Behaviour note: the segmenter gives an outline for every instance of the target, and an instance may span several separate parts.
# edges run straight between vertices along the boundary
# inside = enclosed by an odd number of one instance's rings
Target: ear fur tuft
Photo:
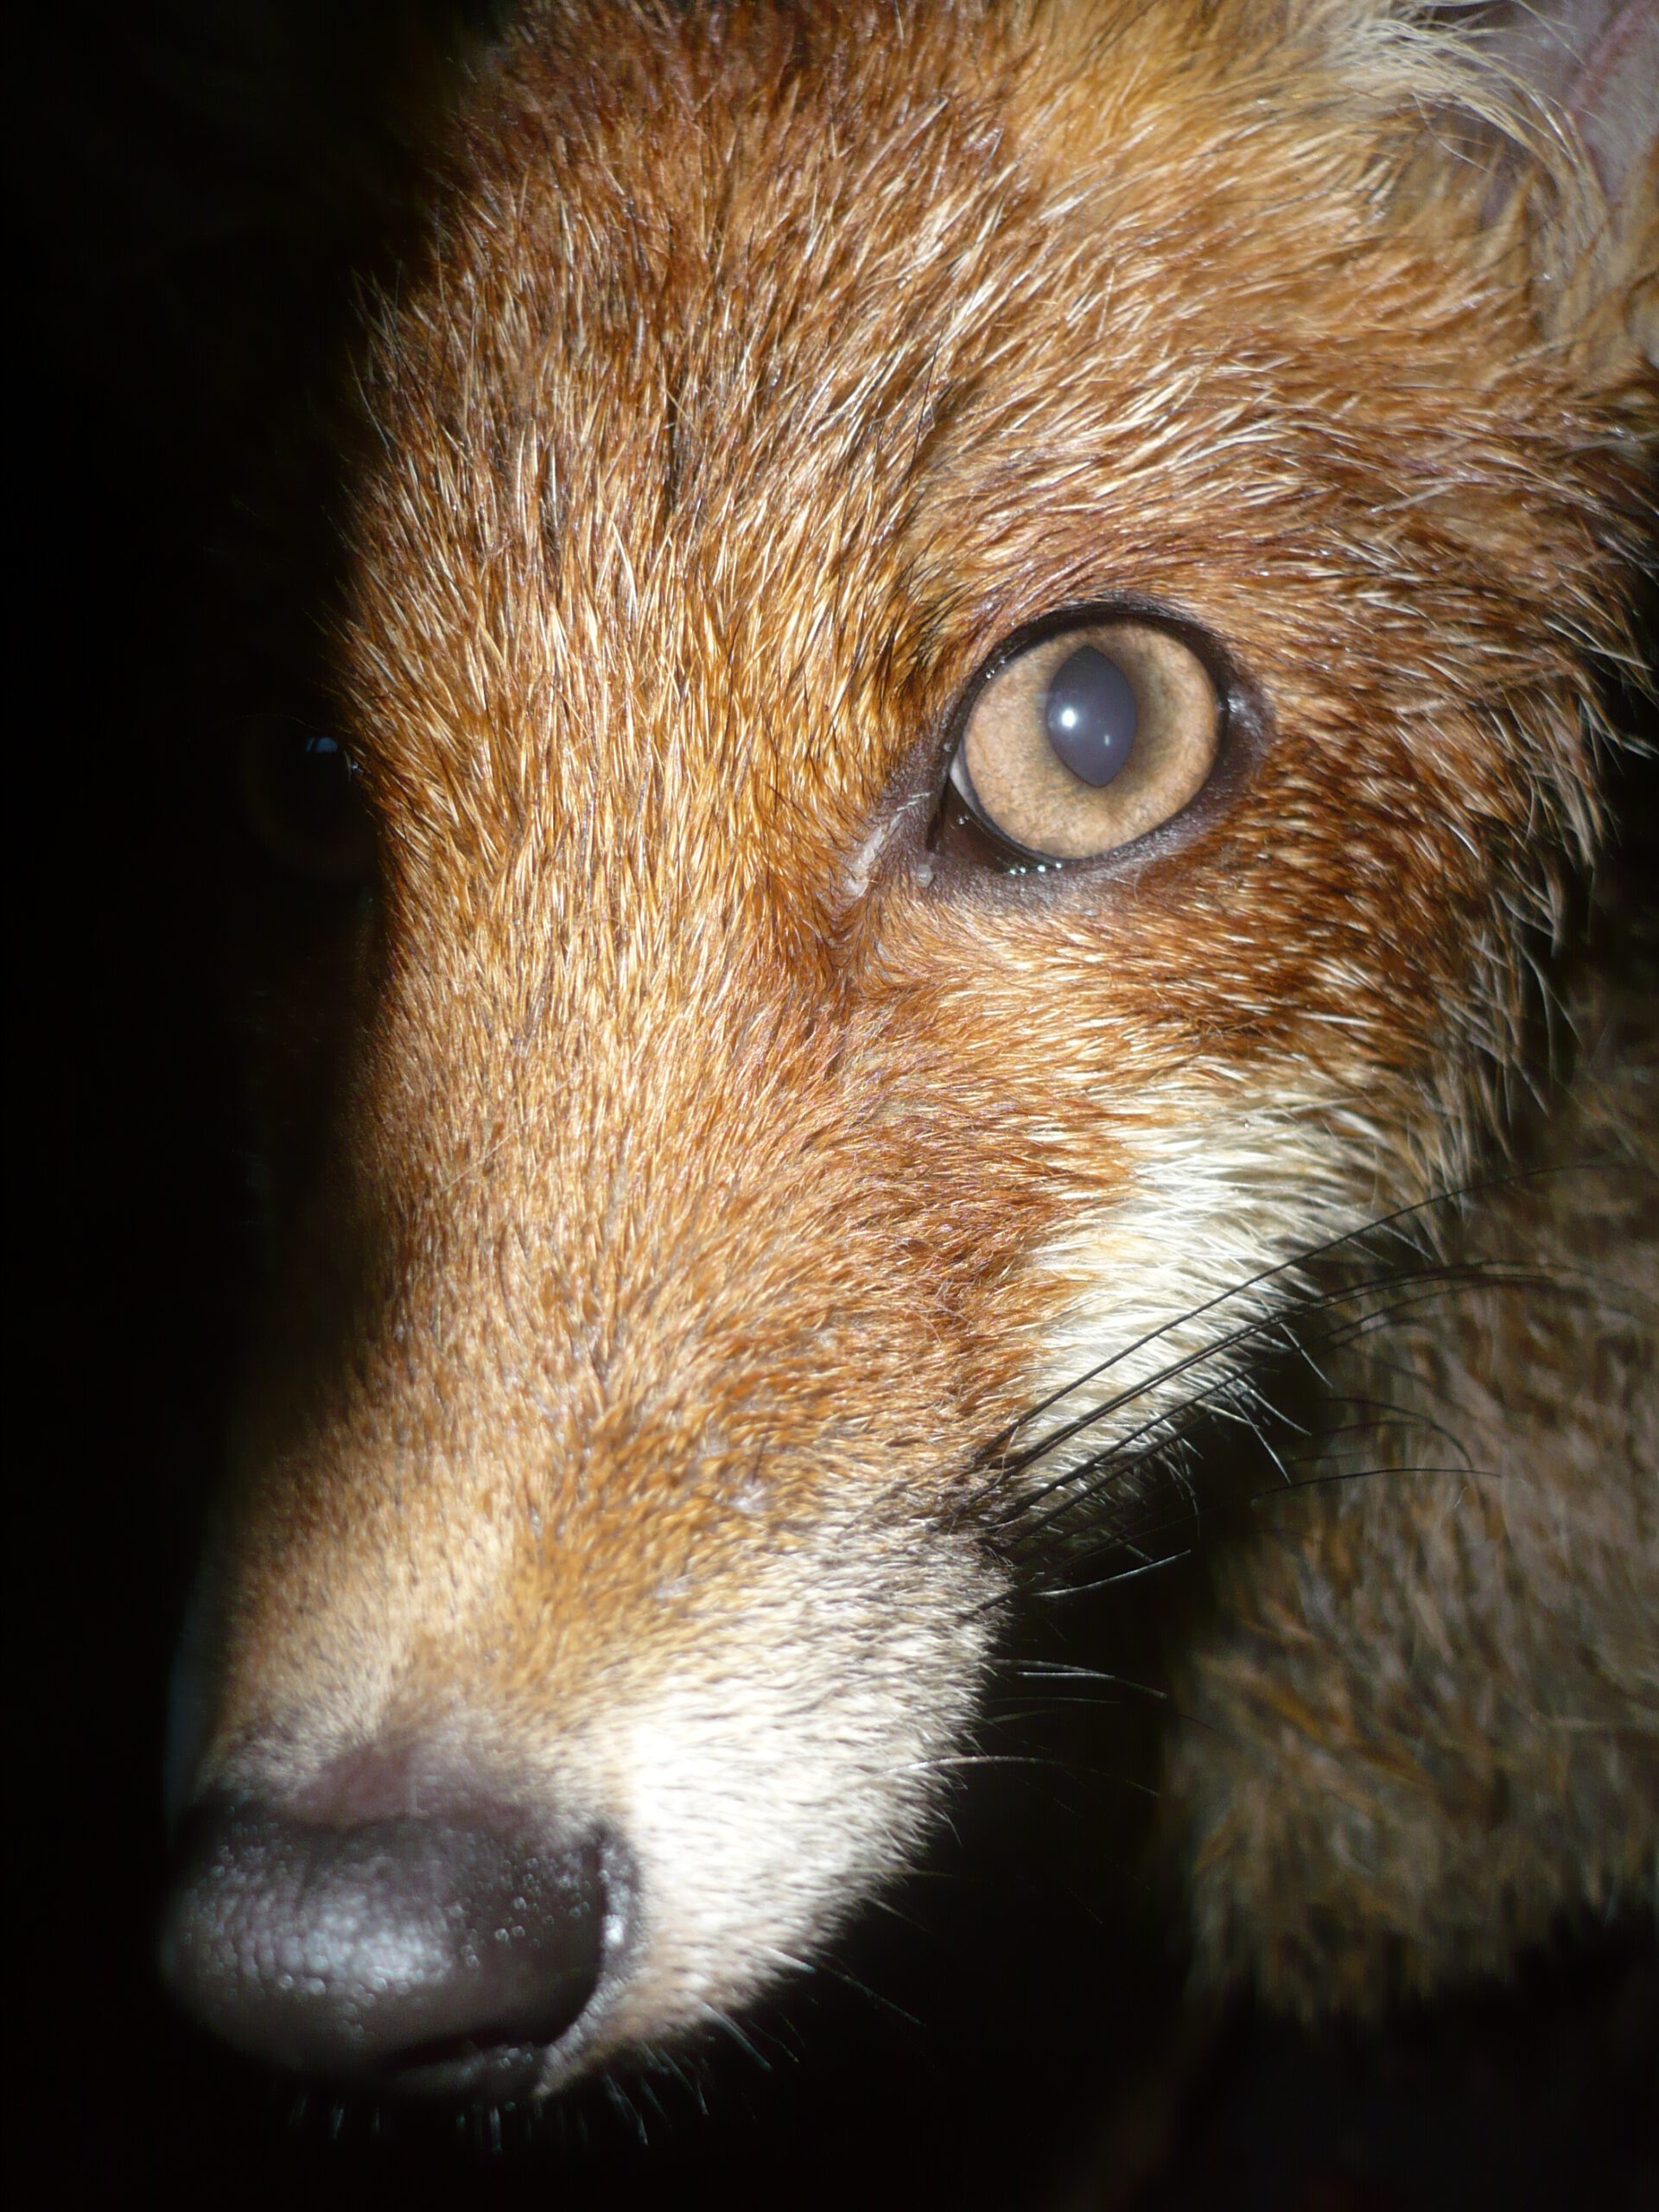
[[[1404,93],[1429,126],[1424,149],[1439,191],[1446,190],[1446,162],[1458,162],[1482,179],[1482,211],[1495,241],[1524,252],[1543,334],[1578,352],[1591,381],[1605,385],[1642,379],[1659,363],[1659,0],[1445,0],[1429,7],[1338,3],[1338,41],[1347,69],[1373,92]]]

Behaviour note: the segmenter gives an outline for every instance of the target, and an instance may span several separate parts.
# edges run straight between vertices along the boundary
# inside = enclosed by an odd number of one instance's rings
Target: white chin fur
[[[612,1718],[589,1732],[581,1764],[628,1843],[637,1885],[623,1969],[584,2049],[562,2055],[561,2072],[607,2050],[718,2018],[805,1959],[879,1885],[912,1859],[967,1738],[988,1655],[996,1579],[968,1538],[936,1532],[918,1548],[914,1529],[864,1514],[830,1514],[759,1567],[741,1609],[707,1622],[673,1670],[645,1672],[615,1700]]]

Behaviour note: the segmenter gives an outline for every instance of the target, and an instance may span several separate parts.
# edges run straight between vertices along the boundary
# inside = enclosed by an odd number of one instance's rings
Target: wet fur
[[[1362,2009],[1497,1967],[1573,1910],[1652,1911],[1659,1805],[1650,975],[1575,983],[1581,1066],[1541,1120],[1524,1102],[1534,963],[1604,832],[1598,765],[1606,669],[1635,657],[1635,604],[1652,546],[1653,370],[1642,348],[1651,194],[1628,179],[1612,226],[1569,141],[1449,29],[1370,6],[978,9],[535,10],[475,71],[430,186],[430,226],[368,318],[342,589],[327,674],[381,825],[377,905],[261,952],[250,1066],[278,1268],[182,1676],[175,1793],[232,1785],[342,1820],[408,1805],[470,1773],[568,1823],[620,1821],[639,1881],[627,1966],[548,2079],[737,2005],[825,1938],[917,1847],[969,1720],[1020,1551],[1005,1532],[1249,1355],[1222,1342],[1299,1294],[1294,1263],[1377,1218],[1535,1165],[1628,1164],[1496,1185],[1434,1220],[1438,1261],[1510,1263],[1549,1288],[1479,1287],[1332,1358],[1332,1390],[1410,1415],[1356,1447],[1402,1471],[1305,1495],[1222,1570],[1223,1618],[1189,1658],[1165,1792],[1164,1863],[1185,1868],[1198,1970],[1304,2010]],[[969,874],[925,842],[951,702],[983,655],[1024,620],[1122,592],[1201,622],[1232,657],[1252,732],[1214,802],[1126,868],[1033,885]],[[1452,1430],[1466,1476],[1419,1475],[1426,1420]]]

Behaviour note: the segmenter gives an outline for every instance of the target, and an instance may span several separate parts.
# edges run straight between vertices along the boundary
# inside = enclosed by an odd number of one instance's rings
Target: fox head
[[[182,1854],[163,1950],[177,1992],[232,2041],[289,2064],[487,2097],[554,2087],[615,2051],[729,2012],[820,1943],[915,1850],[971,1721],[1010,1572],[995,1531],[1103,1443],[1163,1414],[1225,1349],[1214,1301],[1318,1244],[1459,1174],[1513,1051],[1523,942],[1594,827],[1595,658],[1626,652],[1654,417],[1629,206],[1651,148],[1591,110],[1551,120],[1453,34],[1368,0],[734,7],[675,12],[569,0],[534,9],[474,76],[437,167],[427,241],[369,318],[326,721],[256,714],[245,742],[250,816],[276,861],[333,886],[325,917],[280,927],[249,1041],[273,1270],[175,1691],[170,1793]]]

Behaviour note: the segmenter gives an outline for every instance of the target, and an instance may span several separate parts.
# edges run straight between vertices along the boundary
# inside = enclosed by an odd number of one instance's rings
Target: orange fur
[[[1232,1284],[1469,1176],[1501,1128],[1523,1042],[1527,946],[1598,836],[1599,669],[1630,657],[1656,423],[1652,371],[1628,337],[1646,248],[1626,202],[1617,254],[1597,243],[1595,182],[1456,38],[1365,5],[735,6],[701,15],[566,0],[535,9],[475,76],[440,162],[429,238],[372,316],[334,679],[378,840],[375,893],[276,980],[321,1042],[296,1053],[274,1019],[251,1044],[280,1260],[195,1630],[180,1796],[228,1789],[334,1824],[417,1809],[465,1773],[565,1837],[608,1826],[632,1853],[632,1921],[595,2006],[547,2059],[544,2082],[742,1999],[836,1926],[916,1846],[977,1694],[1006,1566],[981,1537],[987,1446],[1043,1395],[1153,1328],[1201,1355],[1222,1331],[1194,1309]],[[953,701],[999,640],[1051,609],[1127,594],[1200,627],[1228,656],[1255,728],[1185,825],[1104,870],[999,878],[928,843]],[[1199,1921],[1222,1969],[1275,1980],[1278,1861],[1223,1847],[1256,1813],[1258,1778],[1187,1747]],[[1467,1950],[1407,1899],[1427,1984]],[[1620,1882],[1650,1883],[1656,1808],[1649,1777]],[[1369,1886],[1322,1867],[1337,1920],[1364,1921]],[[1245,1567],[1239,1618],[1282,1605],[1271,1567]],[[1285,1967],[1280,1994],[1319,2003],[1319,1964]],[[1363,2005],[1382,1985],[1357,1969],[1325,1994]]]

